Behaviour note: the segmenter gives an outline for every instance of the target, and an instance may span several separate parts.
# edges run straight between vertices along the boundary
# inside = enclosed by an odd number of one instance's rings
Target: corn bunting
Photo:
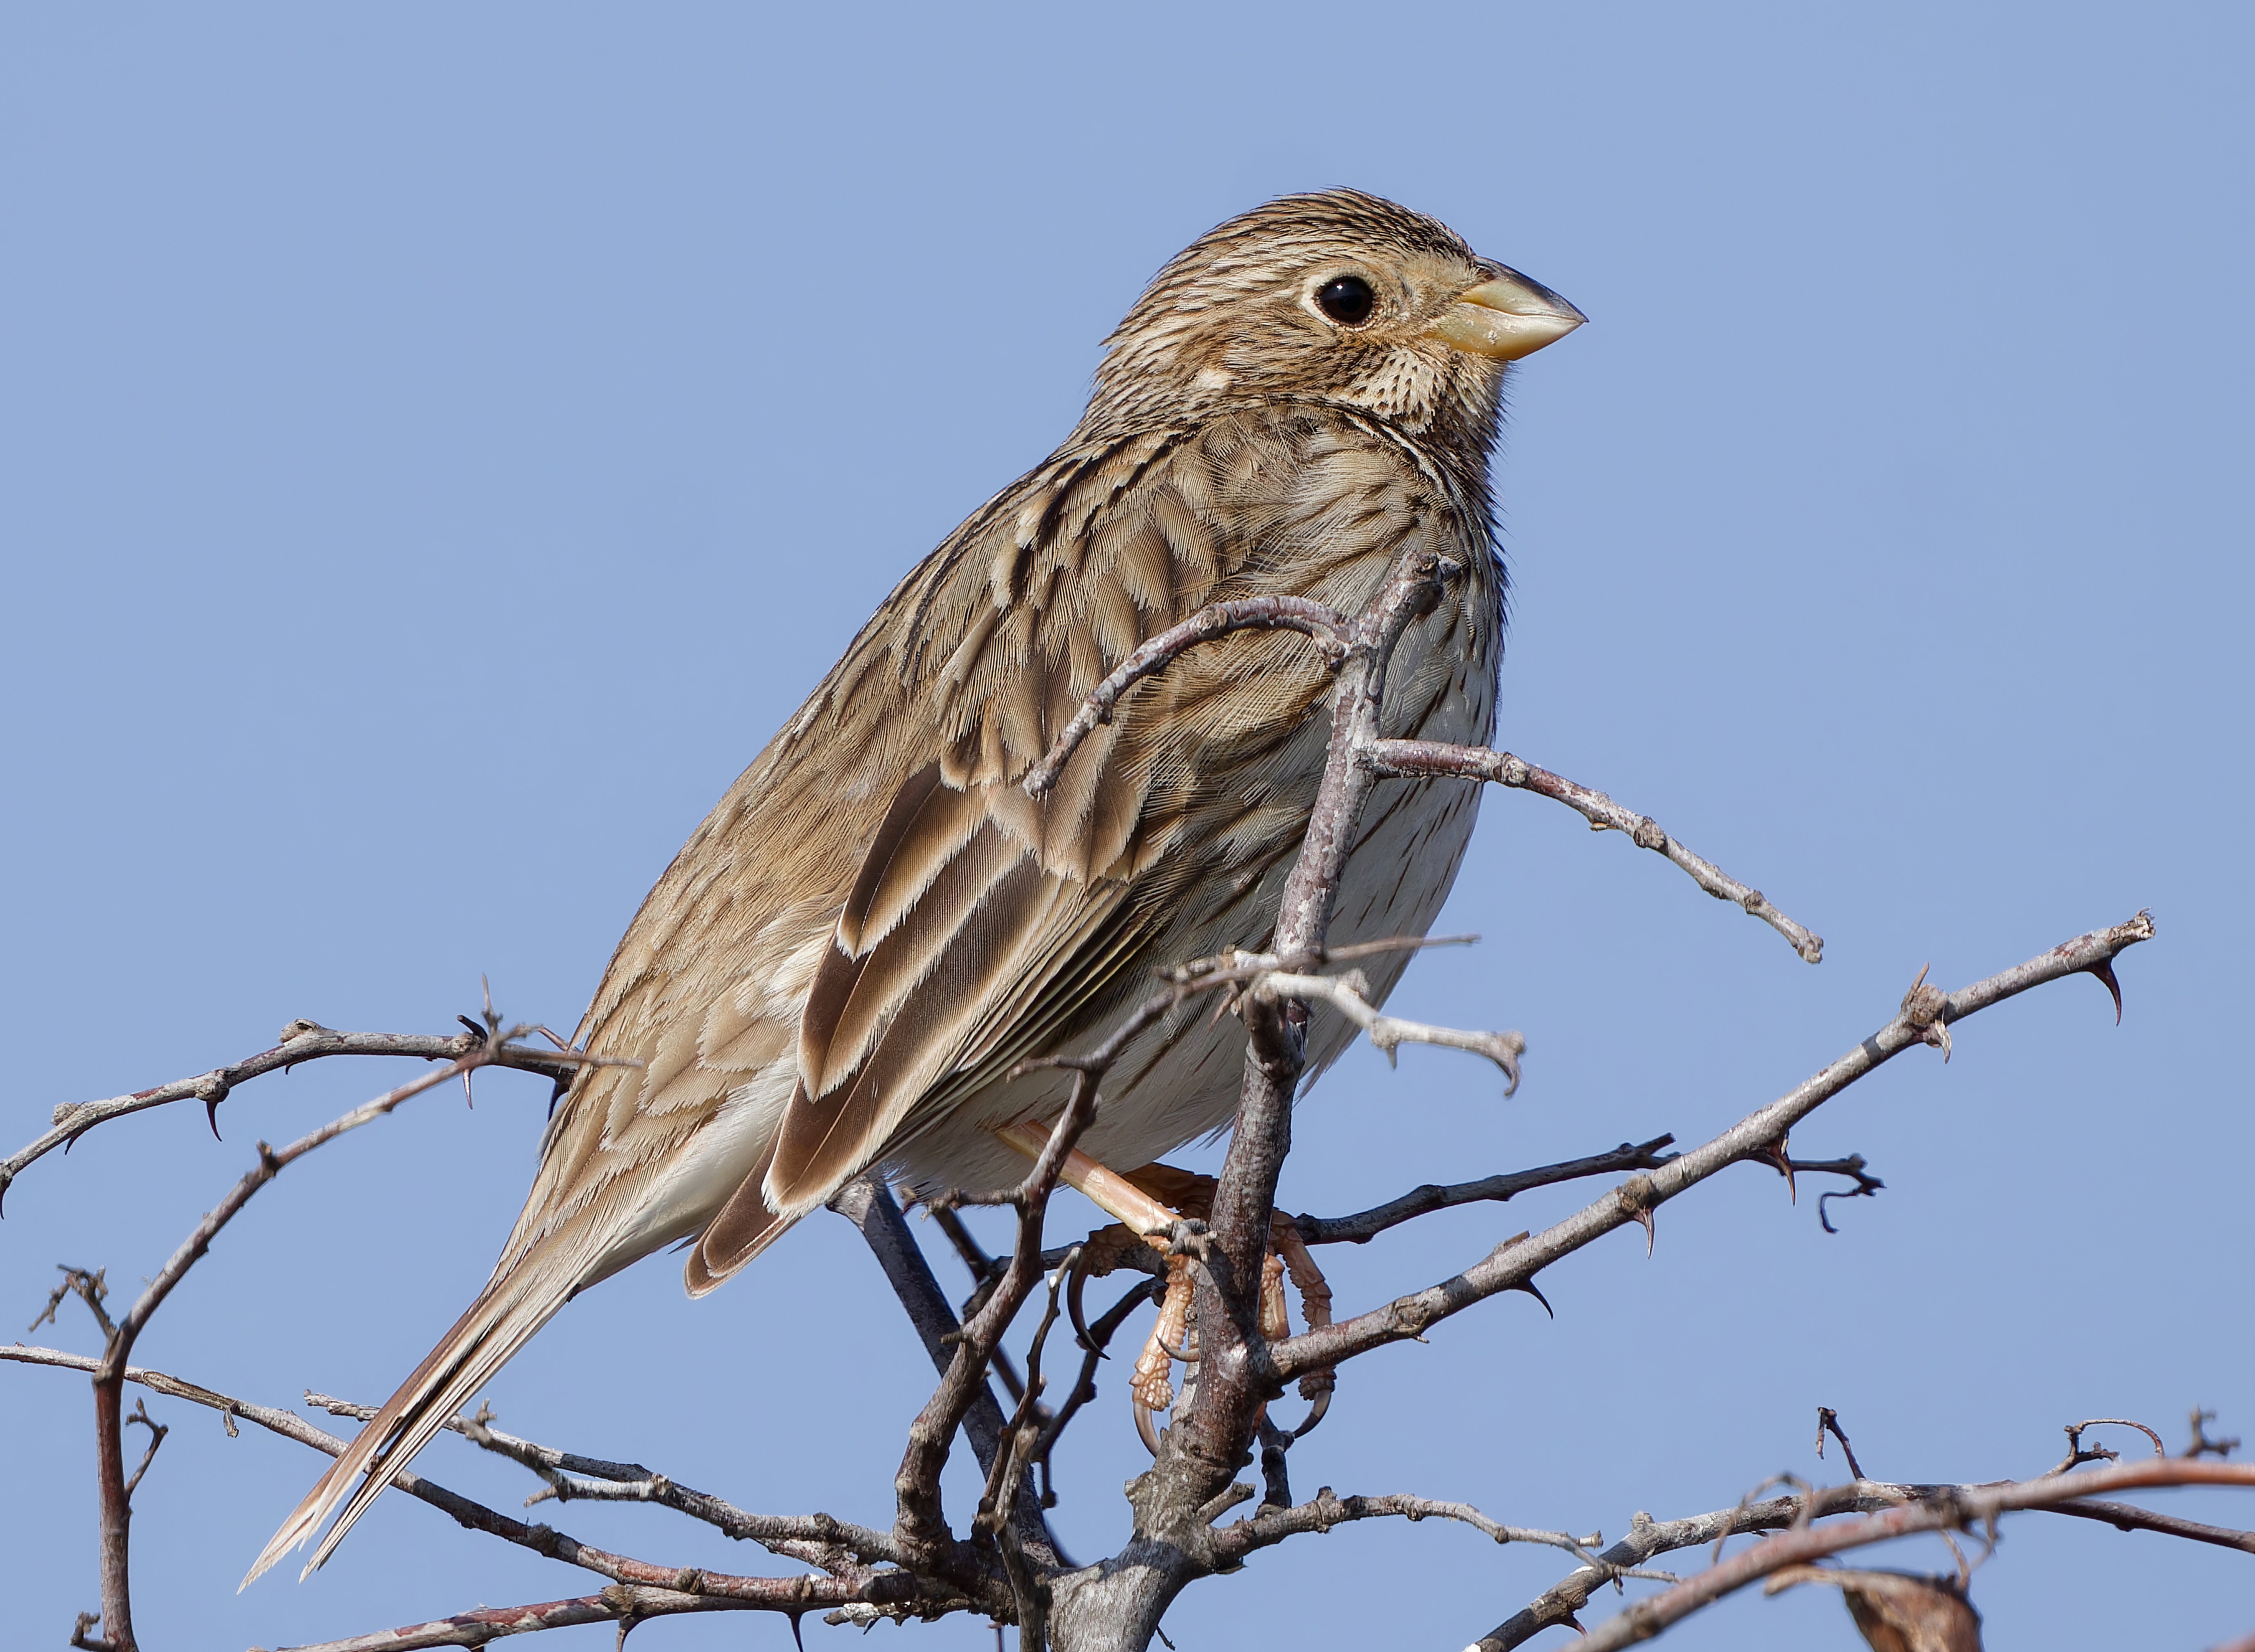
[[[1107,342],[1085,415],[1053,455],[980,509],[898,586],[794,717],[721,798],[651,891],[618,948],[579,1032],[587,1051],[639,1064],[583,1068],[553,1112],[529,1200],[484,1290],[277,1532],[251,1576],[307,1538],[350,1493],[314,1566],[440,1426],[576,1292],[664,1246],[688,1241],[687,1289],[710,1291],[851,1178],[874,1165],[929,1187],[1015,1181],[1022,1161],[995,1131],[1060,1109],[1067,1075],[1013,1065],[1091,1041],[1164,964],[1265,944],[1324,763],[1331,676],[1304,637],[1245,632],[1194,651],[1126,697],[1038,802],[1018,784],[1088,691],[1143,640],[1214,601],[1291,593],[1356,612],[1406,553],[1441,552],[1467,570],[1393,656],[1387,735],[1479,743],[1493,723],[1503,600],[1486,473],[1506,365],[1579,325],[1578,311],[1426,217],[1357,191],[1282,198],[1219,227],[1165,265]],[[1191,1005],[1146,1034],[1106,1081],[1103,1110],[1079,1145],[1103,1163],[1136,1167],[1230,1121],[1240,1079],[1243,1026]],[[1383,780],[1371,798],[1334,910],[1336,942],[1426,932],[1450,888],[1475,819],[1479,789],[1449,781]],[[1339,1054],[1353,1029],[1319,1009],[1308,1032],[1311,1072]],[[1377,1001],[1401,972],[1397,953],[1366,967]]]

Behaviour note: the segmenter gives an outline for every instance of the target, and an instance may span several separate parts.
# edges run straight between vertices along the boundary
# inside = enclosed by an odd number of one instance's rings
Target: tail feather
[[[313,1488],[265,1546],[238,1588],[246,1587],[292,1550],[303,1546],[341,1501],[345,1508],[300,1575],[308,1576],[322,1564],[360,1517],[453,1414],[569,1299],[578,1281],[574,1271],[529,1258],[492,1282]]]

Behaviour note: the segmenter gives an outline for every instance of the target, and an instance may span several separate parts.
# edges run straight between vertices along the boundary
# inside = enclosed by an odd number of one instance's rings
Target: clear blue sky
[[[1815,1407],[1836,1407],[1874,1476],[1985,1479],[2041,1469],[2079,1417],[2140,1416],[2176,1438],[2195,1402],[2255,1438],[2246,1211],[2248,931],[2249,23],[2236,6],[1309,5],[1177,8],[10,7],[0,17],[0,659],[8,1146],[37,1135],[53,1104],[137,1088],[262,1048],[285,1021],[443,1031],[489,975],[504,1012],[569,1024],[648,883],[894,580],[973,506],[1044,455],[1075,416],[1101,337],[1161,261],[1217,220],[1282,191],[1349,182],[1423,208],[1575,300],[1593,323],[1520,370],[1500,483],[1516,590],[1500,741],[1648,812],[1828,937],[1819,968],[1665,867],[1536,798],[1493,796],[1444,925],[1488,938],[1411,972],[1405,1012],[1526,1031],[1522,1091],[1444,1051],[1351,1057],[1306,1105],[1283,1200],[1318,1213],[1671,1129],[1696,1140],[1785,1088],[1883,1021],[1922,963],[1956,986],[2149,904],[2161,935],[2125,961],[2125,1022],[2077,980],[1964,1025],[1951,1064],[1918,1051],[1803,1127],[1797,1152],[1867,1155],[1888,1190],[1818,1221],[1766,1172],[1735,1170],[1661,1213],[1656,1256],[1619,1234],[1544,1277],[1558,1319],[1514,1297],[1353,1367],[1296,1482],[1465,1500],[1510,1522],[1589,1529],[1711,1508],[1811,1456]],[[883,1522],[902,1434],[930,1372],[845,1225],[818,1219],[717,1297],[685,1304],[671,1262],[648,1263],[577,1302],[491,1388],[504,1426],[583,1452],[640,1459],[753,1508]],[[423,1101],[290,1171],[237,1222],[142,1342],[137,1359],[256,1401],[386,1394],[481,1282],[529,1177],[544,1087],[505,1076]],[[390,1496],[314,1582],[234,1582],[320,1465],[303,1449],[158,1401],[174,1431],[138,1499],[138,1620],[152,1646],[272,1647],[594,1586]],[[193,1107],[113,1125],[18,1183],[0,1229],[0,1308],[28,1322],[61,1261],[149,1275],[250,1157],[402,1076],[331,1064],[243,1091],[214,1143]],[[1167,1620],[1176,1645],[1462,1646],[1556,1578],[1557,1559],[1427,1524],[1304,1539],[1188,1594]],[[2024,1515],[1976,1584],[1993,1648],[2199,1647],[2255,1626],[2247,1557]],[[58,1642],[95,1598],[88,1405],[79,1378],[4,1366],[11,1635]],[[1343,1308],[1438,1276],[1579,1198],[1563,1190],[1329,1257]],[[1085,1555],[1117,1544],[1136,1447],[1114,1382],[1061,1462],[1064,1531]],[[1853,1648],[1837,1596],[1735,1600],[1674,1636],[1683,1648]],[[566,1529],[652,1558],[755,1569],[767,1559],[648,1508],[573,1506]],[[700,1619],[648,1627],[637,1647],[785,1646],[781,1621]],[[526,1477],[442,1441],[432,1474],[506,1505]],[[988,1632],[961,1620],[876,1637],[976,1649]],[[2169,1508],[2255,1524],[2255,1502],[2182,1496]],[[76,1311],[41,1338],[96,1346]]]

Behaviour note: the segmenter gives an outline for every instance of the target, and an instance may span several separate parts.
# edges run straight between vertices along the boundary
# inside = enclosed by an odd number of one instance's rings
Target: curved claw
[[[222,1094],[206,1097],[207,1124],[215,1141],[223,1140],[217,1128],[216,1121],[217,1107],[223,1098]]]
[[[1324,1388],[1311,1397],[1309,1415],[1302,1423],[1290,1431],[1290,1438],[1296,1442],[1311,1433],[1323,1421],[1327,1414],[1334,1390],[1331,1388]]]
[[[1531,1296],[1545,1308],[1547,1315],[1555,1319],[1555,1311],[1543,1294],[1530,1280],[1507,1288],[1513,1290],[1521,1291]]]
[[[1083,1295],[1090,1264],[1085,1248],[1075,1246],[1067,1277],[1065,1297],[1069,1320],[1075,1332],[1077,1344],[1085,1352],[1093,1353],[1099,1359],[1108,1359],[1108,1353],[1094,1341],[1085,1320]]]
[[[1159,1452],[1159,1441],[1151,1410],[1131,1394],[1131,1409],[1134,1414],[1139,1437],[1156,1459]]]

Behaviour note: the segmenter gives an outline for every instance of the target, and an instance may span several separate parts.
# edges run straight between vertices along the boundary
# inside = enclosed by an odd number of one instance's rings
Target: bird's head
[[[1168,263],[1108,340],[1083,431],[1191,417],[1235,403],[1275,397],[1317,399],[1360,407],[1411,431],[1487,445],[1506,365],[1577,328],[1586,318],[1557,294],[1502,264],[1481,257],[1442,223],[1368,193],[1344,189],[1283,197],[1219,225]]]

